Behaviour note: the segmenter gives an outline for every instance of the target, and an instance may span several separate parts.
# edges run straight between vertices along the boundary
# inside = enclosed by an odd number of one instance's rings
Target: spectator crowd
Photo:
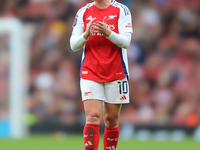
[[[117,0],[128,6],[132,14],[133,24],[133,31],[131,44],[127,50],[128,54],[130,78],[129,82],[130,86],[130,104],[123,105],[120,122],[142,125],[169,125],[195,127],[200,123],[200,116],[200,0]],[[0,0],[0,17],[5,18],[9,18],[18,17],[23,23],[24,27],[28,27],[32,32],[30,49],[26,49],[30,54],[30,61],[27,99],[26,103],[28,110],[28,123],[32,125],[49,120],[69,125],[78,124],[84,124],[84,114],[79,85],[79,70],[81,62],[82,50],[75,53],[70,49],[69,42],[72,30],[72,26],[77,10],[92,0]],[[0,119],[7,116],[8,93],[9,71],[9,50],[1,47],[0,50]],[[0,35],[0,47],[2,43],[6,38]]]

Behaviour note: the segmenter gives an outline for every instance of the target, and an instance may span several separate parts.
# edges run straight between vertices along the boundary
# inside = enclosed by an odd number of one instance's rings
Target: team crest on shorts
[[[90,92],[84,92],[84,96],[87,96],[92,93]]]

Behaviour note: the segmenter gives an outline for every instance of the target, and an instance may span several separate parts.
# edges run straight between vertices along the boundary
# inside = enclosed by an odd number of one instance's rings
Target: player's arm
[[[83,27],[74,27],[73,30],[72,35],[70,39],[70,44],[71,48],[73,51],[77,51],[79,50],[83,47],[87,40],[83,37],[84,29]]]
[[[112,31],[111,33],[107,38],[116,45],[122,48],[127,49],[129,46],[131,42],[131,33],[130,32],[119,34],[116,33]]]
[[[122,48],[123,48],[127,49],[130,44],[131,40],[132,28],[132,21],[130,12],[127,7],[125,12],[124,9],[121,9],[120,14],[119,21],[118,19],[118,24],[119,34],[114,32],[107,28],[106,23],[106,17],[105,17],[103,22],[96,22],[99,24],[94,24],[94,26],[93,28],[97,31],[93,31],[99,33],[103,33],[108,39],[116,45]]]
[[[95,18],[91,20],[88,24],[85,33],[84,31],[84,27],[85,29],[83,19],[84,9],[81,10],[83,11],[78,12],[76,16],[75,21],[73,25],[73,30],[70,40],[70,44],[71,48],[73,51],[77,51],[81,49],[85,44],[87,41],[89,37],[92,32],[92,30],[91,26],[95,19]]]

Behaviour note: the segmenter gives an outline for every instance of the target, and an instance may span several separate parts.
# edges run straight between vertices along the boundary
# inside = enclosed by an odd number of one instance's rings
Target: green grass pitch
[[[7,139],[0,139],[0,150],[84,150],[82,136],[74,135],[72,136],[61,137],[47,136],[31,136],[31,137],[19,140]],[[200,142],[196,142],[192,140],[189,139],[181,142],[174,142],[170,141],[160,142],[153,141],[141,142],[133,140],[129,141],[119,141],[118,147],[117,150],[200,150]],[[101,137],[100,143],[99,150],[103,150],[102,138]]]

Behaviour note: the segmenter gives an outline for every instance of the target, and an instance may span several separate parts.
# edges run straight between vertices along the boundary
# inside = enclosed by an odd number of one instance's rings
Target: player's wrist
[[[107,29],[104,35],[107,37],[109,37],[110,36],[112,31],[109,29]]]
[[[89,34],[86,32],[84,32],[83,36],[85,40],[89,40],[88,39],[90,35],[91,34]]]

